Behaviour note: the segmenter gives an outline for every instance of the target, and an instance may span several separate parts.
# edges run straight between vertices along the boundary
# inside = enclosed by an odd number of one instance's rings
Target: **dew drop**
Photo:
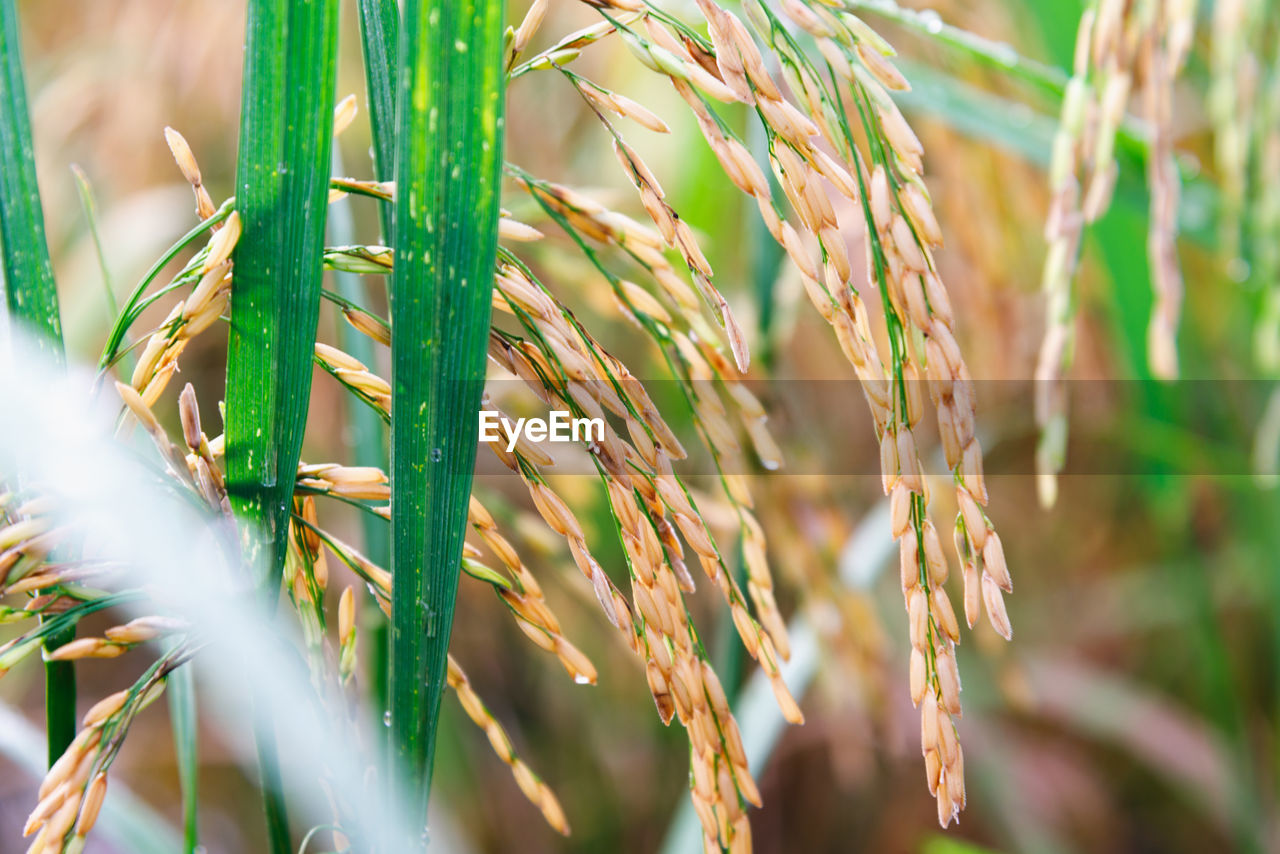
[[[391,714],[390,710],[385,710],[383,717],[383,722],[384,726],[391,727]]]
[[[943,22],[939,14],[933,9],[924,10],[919,13],[919,18],[924,25],[927,31],[933,34],[940,33],[943,27]]]
[[[430,453],[430,457],[433,462],[439,462],[443,459],[443,454],[442,449],[438,448],[434,448]]]
[[[574,682],[580,685],[585,684],[589,684],[591,680],[587,676],[583,674],[578,674],[574,676]]]

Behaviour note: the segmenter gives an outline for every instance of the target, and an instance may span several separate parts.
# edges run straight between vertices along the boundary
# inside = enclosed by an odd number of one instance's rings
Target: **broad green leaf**
[[[394,577],[392,617],[391,730],[394,757],[406,783],[402,801],[424,827],[437,722],[475,463],[479,405],[483,385],[496,248],[503,144],[503,4],[494,0],[407,0],[401,37],[396,145],[396,195],[393,232],[395,258],[391,288],[392,342],[392,569]],[[405,846],[420,847],[422,840],[404,840]]]

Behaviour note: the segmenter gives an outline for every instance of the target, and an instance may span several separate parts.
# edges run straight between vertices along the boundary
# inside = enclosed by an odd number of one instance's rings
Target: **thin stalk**
[[[503,3],[493,0],[407,0],[400,44],[396,152],[396,195],[393,234],[395,260],[391,283],[392,347],[392,572],[391,734],[393,754],[402,782],[401,803],[418,826],[425,827],[435,739],[478,441],[478,412],[484,377],[499,210],[505,77],[502,66]],[[423,839],[402,840],[396,850],[422,850]]]
[[[348,399],[347,422],[355,466],[385,466],[387,450],[384,421],[374,409],[356,400]],[[389,633],[386,623],[379,614],[366,631],[371,651],[369,657],[374,705],[380,716],[386,707],[387,695]],[[390,562],[390,538],[385,519],[366,512],[361,517],[365,555],[378,566],[388,566]],[[347,323],[340,323],[339,340],[342,349],[360,362],[371,366],[376,364],[377,354],[372,340]],[[355,229],[349,205],[338,204],[331,208],[328,226],[330,238],[338,245],[348,245],[354,242]],[[349,304],[367,305],[367,295],[360,276],[354,273],[336,272],[335,277],[339,296]],[[336,147],[333,153],[333,170],[335,174],[343,174],[342,158]]]
[[[274,611],[287,542],[289,513],[308,406],[322,279],[322,259],[332,143],[337,23],[337,0],[251,0],[248,7],[236,202],[244,231],[235,252],[226,390],[226,457],[229,499],[242,526],[241,543],[247,565],[261,570],[260,587],[266,612]],[[292,852],[270,708],[260,698],[254,713],[268,835],[273,854]]]
[[[60,364],[64,358],[58,299],[48,250],[36,171],[21,55],[19,30],[14,0],[0,1],[0,242],[5,300],[9,319],[35,335],[37,350]],[[76,686],[73,663],[45,661],[47,756],[51,766],[73,740],[76,732]],[[74,625],[47,638],[43,647],[49,652],[74,638]]]
[[[119,311],[104,247],[101,238],[98,223],[97,208],[88,176],[80,166],[73,164],[71,169],[75,179],[79,196],[87,227],[94,247],[102,278],[106,306],[111,316],[116,316]]]

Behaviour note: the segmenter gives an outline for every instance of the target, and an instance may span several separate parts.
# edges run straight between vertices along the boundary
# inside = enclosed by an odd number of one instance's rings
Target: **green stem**
[[[183,854],[195,854],[199,843],[198,826],[198,770],[197,709],[194,675],[190,667],[183,667],[175,670],[167,678],[168,686],[167,693],[182,800],[184,821]]]
[[[394,229],[395,258],[391,289],[392,341],[392,572],[391,739],[402,784],[401,803],[419,828],[425,826],[435,738],[478,440],[477,414],[483,386],[500,197],[505,77],[502,66],[503,4],[497,0],[407,0],[401,37]],[[395,850],[421,850],[423,839],[402,840]]]
[[[67,661],[46,661],[44,665],[46,693],[45,700],[49,766],[53,765],[75,738],[77,723],[76,704],[77,688],[73,662]],[[50,652],[76,638],[74,627],[48,637],[44,646],[46,652]]]
[[[88,176],[80,166],[73,164],[71,168],[76,184],[88,231],[94,247],[102,278],[105,302],[110,315],[114,316],[118,314],[119,308],[115,297],[109,265],[99,230],[97,208]]]

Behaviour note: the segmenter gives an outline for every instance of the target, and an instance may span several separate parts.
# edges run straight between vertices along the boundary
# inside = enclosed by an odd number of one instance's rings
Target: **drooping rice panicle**
[[[46,774],[38,790],[38,802],[25,823],[22,835],[34,837],[27,854],[58,854],[83,851],[87,836],[97,821],[107,790],[107,773],[119,752],[137,715],[161,695],[168,675],[189,657],[190,649],[180,645],[152,664],[131,687],[105,697],[90,708],[82,720],[82,729]]]
[[[1050,246],[1043,267],[1042,287],[1046,295],[1046,332],[1036,370],[1036,417],[1042,433],[1037,454],[1038,488],[1042,503],[1050,507],[1056,498],[1056,474],[1064,464],[1067,432],[1067,399],[1062,377],[1070,367],[1074,344],[1074,279],[1080,263],[1082,229],[1100,218],[1110,205],[1118,169],[1114,155],[1116,139],[1138,79],[1145,85],[1145,117],[1152,129],[1147,175],[1152,200],[1148,248],[1155,298],[1148,339],[1148,359],[1153,375],[1170,380],[1178,373],[1175,333],[1182,299],[1182,283],[1175,244],[1179,179],[1172,149],[1172,86],[1189,50],[1195,18],[1195,0],[1133,4],[1118,0],[1092,0],[1082,15],[1077,36],[1072,77],[1065,92],[1049,172],[1052,200],[1044,231]]]
[[[553,398],[576,414],[600,415],[600,405],[631,420],[630,436],[646,450],[649,466],[655,465],[653,437],[661,435],[671,458],[684,454],[647,399],[632,402],[622,386],[637,392],[641,386],[581,328],[525,268],[509,257],[496,278],[495,307],[517,314],[535,342],[543,349],[536,366],[527,360],[532,353],[526,348],[505,366],[537,388],[547,377],[563,371],[567,389],[545,391],[540,396],[550,404]],[[707,385],[713,377],[725,383],[733,397],[743,408],[743,419],[767,466],[777,466],[777,450],[764,425],[764,411],[745,388],[730,376],[733,367],[700,335],[696,346],[692,337],[679,332],[659,331],[655,337],[667,343],[682,372],[704,435],[740,514],[752,575],[747,586],[784,659],[787,652],[785,626],[773,601],[771,580],[763,556],[763,532],[749,514],[749,493],[725,470],[737,468],[737,444],[724,420],[724,410]],[[648,239],[643,228],[568,191],[524,176],[529,186],[560,202],[558,211],[595,217],[602,227],[596,234],[629,246]],[[386,393],[381,382],[352,360],[321,345],[317,349],[323,366],[369,402],[381,401]],[[630,452],[609,431],[607,439],[596,452],[601,464],[619,476],[626,472],[621,462]],[[701,558],[711,578],[731,579],[713,546],[707,545]],[[634,304],[642,292],[616,281],[621,300],[652,323],[649,313]],[[657,523],[668,552],[680,547],[670,523],[660,518]],[[678,553],[672,562],[683,577],[687,577]],[[730,599],[737,595],[735,584],[722,585]],[[524,448],[524,456],[536,462],[529,448]],[[691,382],[692,375],[699,375],[702,382]],[[699,539],[710,544],[710,538],[704,535]],[[504,452],[490,446],[501,457]]]
[[[546,603],[541,587],[510,542],[500,532],[491,514],[473,495],[469,512],[469,522],[487,548],[498,558],[512,578],[512,585],[507,588],[495,586],[495,590],[511,609],[521,630],[538,646],[556,655],[574,680],[580,683],[595,684],[597,677],[596,669],[587,657],[564,637],[559,621]]]
[[[82,637],[70,642],[47,655],[51,660],[80,660],[88,658],[115,658],[143,643],[165,637],[172,637],[186,630],[187,626],[183,621],[161,616],[138,617],[128,623],[108,628],[101,637]]]
[[[510,767],[515,780],[525,797],[539,809],[548,825],[563,835],[569,835],[569,825],[557,798],[547,784],[540,779],[516,753],[505,731],[492,715],[473,689],[467,677],[451,654],[448,659],[448,683],[454,690],[460,704],[467,715],[485,734],[496,755]]]
[[[1280,268],[1280,198],[1270,178],[1280,166],[1280,55],[1266,40],[1275,38],[1275,11],[1272,5],[1252,0],[1215,4],[1215,36],[1221,29],[1234,30],[1215,66],[1215,84],[1210,103],[1218,125],[1215,137],[1215,151],[1220,167],[1227,176],[1227,218],[1224,228],[1234,224],[1240,233],[1225,249],[1237,248],[1236,255],[1228,255],[1228,272],[1235,278],[1258,283],[1264,289],[1254,332],[1254,351],[1258,365],[1272,377],[1280,372]]]
[[[477,499],[473,498],[469,515],[470,523],[485,543],[510,573],[510,581],[479,561],[480,554],[469,547],[463,559],[463,571],[491,585],[510,610],[523,632],[539,647],[556,655],[576,682],[594,684],[597,672],[588,658],[564,636],[560,623],[543,598],[541,588],[508,540],[499,533],[495,522]],[[307,492],[351,500],[385,501],[388,497],[385,474],[379,470],[339,466],[335,464],[305,465],[299,467],[298,488]],[[319,527],[312,496],[301,499],[303,527],[298,534],[311,542],[312,561],[318,566],[323,566],[319,543],[324,542],[346,564],[367,580],[384,600],[390,595],[390,575],[351,547]],[[317,592],[323,592],[324,584],[317,585],[300,568],[292,583],[306,585],[294,594],[296,599],[315,602]],[[388,516],[386,505],[371,508],[377,515]]]
[[[537,180],[518,172],[538,201],[585,249],[594,264],[610,281],[620,306],[649,334],[662,351],[690,406],[700,436],[712,455],[727,496],[739,514],[744,540],[750,544],[754,554],[763,554],[763,533],[750,517],[751,496],[738,472],[743,470],[740,448],[714,387],[722,384],[735,404],[765,468],[776,468],[781,458],[764,424],[763,410],[736,377],[733,367],[705,335],[691,294],[672,270],[670,278],[664,279],[665,261],[658,252],[652,260],[640,251],[641,246],[655,246],[657,241],[646,242],[646,231],[624,216],[603,208],[569,189]],[[653,273],[664,286],[657,296],[672,303],[670,314],[648,293],[612,274],[585,245],[579,232],[618,246]],[[766,622],[784,659],[788,647],[783,624],[772,602],[771,585],[765,561],[752,561],[754,576],[750,589],[762,619]],[[709,576],[717,580],[723,563],[709,546],[701,557]],[[647,431],[632,429],[629,433],[647,458]],[[724,589],[731,602],[735,594],[732,584]],[[659,464],[659,457],[648,458],[650,466]],[[688,325],[672,322],[680,317],[688,321]]]
[[[238,214],[232,212],[225,227],[213,235],[195,287],[189,296],[175,305],[157,330],[149,337],[132,374],[130,383],[147,405],[154,405],[178,367],[178,359],[190,341],[218,320],[228,308],[230,299],[231,265],[229,258],[240,232]]]
[[[927,377],[962,512],[957,521],[966,550],[982,555],[991,542],[989,566],[1007,586],[999,544],[980,506],[986,499],[973,424],[972,387],[954,338],[950,305],[931,259],[931,247],[942,241],[922,180],[921,146],[885,90],[907,86],[886,56],[890,48],[854,17],[802,3],[787,4],[783,10],[815,39],[829,70],[850,85],[852,105],[870,144],[862,154],[846,118],[846,101],[833,90],[773,13],[756,2],[745,4],[754,25],[779,58],[791,92],[802,98],[803,110],[790,103],[767,70],[753,39],[736,17],[710,2],[698,3],[710,25],[710,44],[704,44],[653,14],[644,20],[649,40],[635,39],[652,56],[651,46],[692,62],[696,50],[712,56],[722,87],[703,87],[713,96],[728,88],[729,98],[754,104],[770,142],[771,164],[803,232],[782,217],[765,182],[736,154],[743,150],[689,86],[681,91],[733,183],[755,198],[769,231],[795,263],[811,301],[830,324],[863,383],[881,442],[886,491],[894,498],[894,534],[902,540],[904,592],[910,613],[913,645],[920,660],[917,699],[923,701],[926,682],[934,690],[922,713],[927,721],[945,719],[923,743],[927,766],[942,756],[947,769],[931,776],[931,790],[939,795],[939,819],[946,825],[964,803],[963,778],[950,715],[959,711],[952,645],[959,635],[954,613],[942,587],[946,564],[927,513],[927,491],[913,433],[923,411],[921,385]],[[850,281],[851,272],[836,215],[826,198],[826,181],[859,205],[867,225],[869,278],[881,291],[891,352],[887,367],[877,350],[867,314]],[[998,582],[987,593],[989,615],[998,632],[1009,634]],[[966,574],[968,599],[981,594],[984,583],[974,560],[974,572]],[[801,234],[819,245],[823,263],[815,264]],[[833,158],[814,139],[820,134],[839,157]],[[950,727],[950,738],[937,735]]]

